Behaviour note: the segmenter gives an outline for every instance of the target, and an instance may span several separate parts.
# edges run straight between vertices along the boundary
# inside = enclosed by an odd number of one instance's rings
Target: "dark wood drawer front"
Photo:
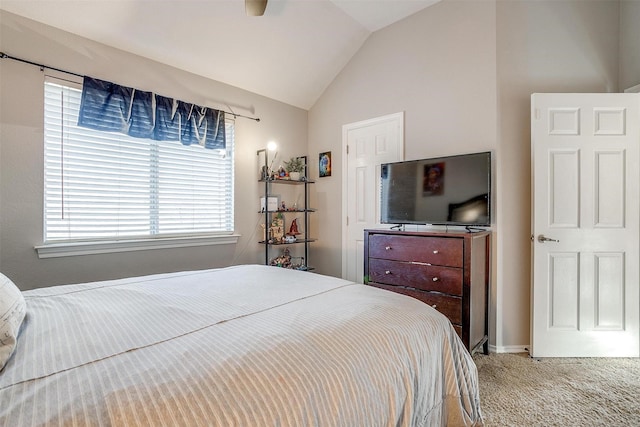
[[[462,309],[461,298],[459,297],[443,295],[438,293],[428,292],[404,288],[401,287],[376,283],[368,283],[370,285],[387,290],[407,295],[417,299],[431,306],[443,314],[455,325],[462,325]]]
[[[389,230],[364,230],[364,264],[365,282],[372,286],[413,297],[435,308],[448,318],[469,351],[479,348],[482,344],[484,353],[488,355],[488,337],[487,333],[488,315],[488,301],[490,277],[489,268],[491,264],[490,231],[468,232],[430,230],[425,231]]]
[[[459,325],[453,325],[454,329],[460,338],[462,339],[462,327]]]
[[[463,255],[463,243],[462,239],[458,239],[442,237],[421,237],[375,234],[369,236],[369,257],[384,259],[421,262],[436,265],[458,267],[462,267]]]
[[[430,291],[436,291],[453,295],[462,296],[462,282],[463,280],[462,269],[457,268],[433,266],[381,259],[369,258],[369,280],[381,283],[415,288]]]

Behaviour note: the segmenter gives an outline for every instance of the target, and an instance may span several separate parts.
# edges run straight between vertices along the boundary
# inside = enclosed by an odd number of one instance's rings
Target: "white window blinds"
[[[234,128],[232,121],[226,122],[227,144],[226,150],[211,150],[196,145],[184,146],[179,143],[138,139],[115,133],[97,131],[76,126],[81,96],[81,85],[49,78],[45,83],[45,237],[45,242],[101,240],[210,234],[229,234],[233,232],[233,162]]]

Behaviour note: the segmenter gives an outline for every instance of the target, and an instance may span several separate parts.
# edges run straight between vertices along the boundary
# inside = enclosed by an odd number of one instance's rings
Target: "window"
[[[45,173],[44,238],[45,244],[64,242],[118,240],[219,234],[228,236],[234,230],[233,193],[233,163],[234,123],[228,120],[225,127],[227,144],[226,150],[213,150],[194,145],[184,146],[178,142],[168,142],[134,138],[121,134],[96,131],[76,126],[81,96],[81,85],[47,77],[45,84]]]

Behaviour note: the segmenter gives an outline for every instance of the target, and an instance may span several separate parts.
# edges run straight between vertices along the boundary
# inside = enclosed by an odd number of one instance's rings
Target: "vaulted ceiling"
[[[163,63],[305,109],[310,109],[321,94],[372,33],[440,1],[436,0],[269,0],[265,13],[262,17],[246,16],[243,0],[0,0],[0,9]]]

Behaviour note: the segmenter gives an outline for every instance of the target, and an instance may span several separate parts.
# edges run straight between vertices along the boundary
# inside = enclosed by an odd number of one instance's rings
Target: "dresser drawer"
[[[413,297],[433,307],[447,317],[469,351],[477,350],[482,345],[483,351],[488,355],[488,337],[487,332],[490,273],[488,268],[491,264],[490,231],[468,232],[431,230],[427,231],[379,230],[364,230],[364,265],[365,283],[372,286]]]
[[[369,280],[380,283],[410,287],[428,291],[436,291],[453,295],[462,296],[462,286],[463,278],[462,269],[458,268],[434,266],[382,259],[369,258]]]
[[[370,282],[369,285],[383,289],[407,295],[417,299],[431,306],[446,316],[454,325],[462,325],[462,301],[460,297],[450,296],[432,292],[428,292],[404,288],[401,287]]]
[[[426,263],[436,265],[456,267],[462,267],[463,255],[463,240],[459,239],[442,237],[424,237],[378,234],[371,234],[369,237],[368,247],[369,257],[374,258],[405,261],[413,261]]]
[[[453,327],[458,336],[462,339],[462,329],[461,325],[453,325]]]

